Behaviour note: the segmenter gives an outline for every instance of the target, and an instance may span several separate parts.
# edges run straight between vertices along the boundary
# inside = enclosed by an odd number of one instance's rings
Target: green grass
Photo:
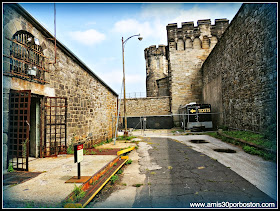
[[[85,195],[85,191],[82,190],[82,186],[79,187],[75,184],[74,183],[74,188],[73,193],[74,191],[73,201],[75,202],[79,202]]]
[[[234,140],[230,139],[227,138],[220,135],[215,132],[207,132],[209,133],[205,133],[205,134],[221,140],[224,142],[230,143],[235,145],[239,145],[240,143]]]
[[[245,152],[253,155],[257,155],[262,157],[266,160],[274,160],[274,156],[275,157],[273,154],[265,152],[256,148],[251,146],[246,145],[242,147],[242,148]]]
[[[102,141],[96,144],[92,145],[93,148],[97,148],[95,147],[100,146],[106,143],[109,143],[113,141],[113,139],[107,139],[106,141]]]
[[[128,160],[127,160],[125,164],[127,165],[132,163],[132,160],[130,159]]]
[[[118,170],[117,174],[122,174],[123,172],[123,170],[119,169],[121,170]]]
[[[236,138],[241,139],[247,142],[256,144],[256,145],[269,149],[277,150],[277,146],[276,143],[271,141],[267,140],[263,134],[254,133],[249,131],[223,131],[224,134],[228,136]],[[241,146],[243,150],[247,153],[254,155],[258,155],[266,160],[271,160],[276,161],[276,156],[272,153],[270,153],[264,150],[259,149],[249,145],[243,143],[220,135],[215,132],[208,132],[206,134],[221,140],[228,143]]]
[[[117,140],[130,140],[134,138],[136,138],[136,136],[126,136],[128,137],[123,136],[119,136],[118,138],[117,136]]]
[[[74,154],[74,149],[73,145],[69,145],[67,148],[67,154]]]
[[[95,155],[97,153],[95,151],[89,150],[84,150],[83,153],[85,155]]]
[[[71,143],[68,145],[67,150],[67,154],[74,154],[74,146],[75,140],[74,135],[72,139],[71,138]],[[97,148],[95,147],[100,146],[106,143],[109,143],[113,141],[113,139],[107,139],[106,141],[102,141],[96,144],[92,145],[93,148]],[[89,154],[93,155],[97,153],[93,152],[89,153],[84,147],[83,152],[83,154]],[[101,149],[101,151],[99,150],[101,153],[102,151]]]
[[[113,175],[110,180],[113,185],[119,178],[118,175]]]
[[[276,143],[274,143],[266,139],[263,134],[259,134],[248,131],[223,131],[223,133],[229,136],[241,139],[248,142],[253,143],[259,146],[261,146],[267,148],[272,148],[276,150]]]
[[[8,172],[13,172],[14,171],[13,166],[13,164],[11,163],[9,163],[8,170]]]

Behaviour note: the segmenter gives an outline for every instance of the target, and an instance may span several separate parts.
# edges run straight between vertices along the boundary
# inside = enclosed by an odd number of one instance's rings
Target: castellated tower
[[[212,26],[210,19],[198,20],[197,26],[194,26],[194,22],[183,22],[181,28],[178,28],[176,23],[166,25],[167,32],[168,46],[160,45],[157,49],[155,45],[145,49],[146,69],[147,76],[146,79],[146,85],[147,97],[153,97],[166,95],[170,96],[170,109],[173,114],[178,114],[178,110],[180,106],[191,102],[204,103],[208,102],[202,102],[202,79],[201,66],[222,35],[229,24],[228,19],[215,19],[215,24]],[[179,117],[175,115],[173,119],[176,127],[179,123]]]
[[[202,103],[202,75],[200,70],[203,63],[224,32],[229,23],[227,19],[215,19],[215,25],[211,25],[210,18],[205,20],[198,20],[196,28],[193,22],[183,22],[181,28],[177,28],[177,24],[168,24],[166,28],[167,30],[168,46],[169,74],[171,105],[171,110],[172,114],[178,114],[178,110],[180,106],[192,102]],[[175,126],[178,126],[178,115],[173,118]]]
[[[166,52],[167,54],[166,48],[168,48],[164,45],[159,45],[158,48],[154,45],[147,48],[144,50],[145,54],[146,66],[146,93],[147,97],[169,96],[169,91],[167,82],[168,70],[168,62],[166,58]]]

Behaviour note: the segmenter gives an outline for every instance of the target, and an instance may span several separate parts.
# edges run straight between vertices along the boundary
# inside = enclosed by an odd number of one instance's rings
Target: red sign
[[[83,144],[77,146],[77,150],[82,150],[83,148]]]

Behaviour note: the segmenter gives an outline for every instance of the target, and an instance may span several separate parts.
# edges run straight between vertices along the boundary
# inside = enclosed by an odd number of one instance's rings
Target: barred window
[[[12,39],[6,38],[11,42],[9,51],[9,55],[3,55],[9,58],[9,69],[4,70],[5,74],[10,76],[17,77],[34,82],[43,84],[47,83],[45,80],[45,70],[47,73],[47,65],[46,60],[48,59],[44,56],[42,47],[41,47],[38,39],[34,37],[31,33],[26,31],[22,30],[17,32],[13,35]]]

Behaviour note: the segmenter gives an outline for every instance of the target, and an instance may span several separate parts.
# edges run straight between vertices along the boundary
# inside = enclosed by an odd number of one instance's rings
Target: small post
[[[80,169],[81,171],[80,166],[80,161],[78,164],[78,178],[79,180],[81,175],[80,172],[81,172]]]
[[[81,170],[80,163],[83,159],[83,144],[77,144],[79,145],[75,145],[74,148],[74,163],[77,163],[78,169],[77,167],[78,175],[78,179],[82,178],[81,177],[81,172],[80,174]]]
[[[185,113],[183,113],[183,124],[184,134],[186,132],[185,127]]]

